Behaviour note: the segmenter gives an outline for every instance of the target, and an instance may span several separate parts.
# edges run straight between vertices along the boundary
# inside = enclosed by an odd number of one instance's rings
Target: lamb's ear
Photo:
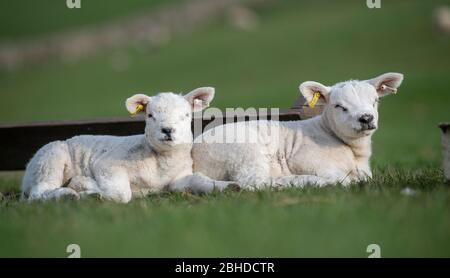
[[[299,87],[300,91],[307,101],[310,104],[314,97],[315,92],[316,93],[320,93],[320,97],[326,101],[327,103],[329,98],[329,94],[331,90],[331,88],[320,83],[312,81],[307,81],[302,83]]]
[[[397,91],[397,89],[401,84],[403,80],[403,74],[399,73],[385,73],[375,78],[365,81],[374,86],[377,91],[377,92],[380,97],[394,93],[394,95]]]
[[[190,103],[192,108],[193,112],[197,112],[202,110],[209,106],[209,104],[212,100],[214,98],[215,90],[213,87],[203,87],[195,89],[186,95],[185,96],[186,100]]]
[[[131,115],[135,115],[141,112],[145,112],[147,104],[149,103],[151,98],[149,96],[142,94],[136,94],[126,100],[126,107],[129,113],[133,114]]]

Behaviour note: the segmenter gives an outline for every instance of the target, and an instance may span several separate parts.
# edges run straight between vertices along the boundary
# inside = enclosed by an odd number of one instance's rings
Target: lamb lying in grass
[[[365,180],[372,175],[369,163],[371,152],[371,137],[378,125],[378,101],[380,97],[396,92],[403,79],[403,75],[398,73],[387,73],[371,80],[342,82],[330,87],[311,81],[300,84],[300,91],[309,103],[316,97],[320,97],[325,103],[323,114],[307,120],[286,122],[268,121],[260,121],[233,123],[217,127],[206,132],[195,139],[193,150],[194,170],[212,179],[236,181],[244,189],[259,189],[266,186],[277,187],[295,186],[302,187],[308,184],[323,185],[341,183],[345,185],[355,181]],[[207,192],[212,190],[210,184],[202,188],[197,188],[197,191]],[[255,142],[243,141],[239,136],[246,136]],[[225,143],[217,142],[225,139]]]
[[[125,137],[84,135],[74,137],[65,141],[55,141],[44,146],[36,153],[27,166],[22,185],[22,198],[32,200],[41,199],[45,200],[65,198],[79,198],[86,195],[95,194],[107,199],[125,203],[130,201],[133,193],[139,194],[164,190],[183,190],[191,183],[192,165],[191,151],[193,136],[191,130],[191,124],[192,112],[200,110],[207,106],[214,96],[214,88],[205,87],[197,89],[184,96],[168,93],[161,93],[152,97],[140,94],[130,97],[126,102],[127,109],[132,113],[139,111],[146,114],[145,134]],[[208,186],[209,179],[198,177],[204,186]]]

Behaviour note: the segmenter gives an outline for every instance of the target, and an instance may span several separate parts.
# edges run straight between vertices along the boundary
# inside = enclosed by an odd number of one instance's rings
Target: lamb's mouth
[[[377,127],[373,124],[363,124],[360,129],[357,129],[358,132],[363,132],[375,130]]]
[[[160,140],[163,142],[173,142],[173,140],[174,142],[173,137],[169,136],[166,136]]]

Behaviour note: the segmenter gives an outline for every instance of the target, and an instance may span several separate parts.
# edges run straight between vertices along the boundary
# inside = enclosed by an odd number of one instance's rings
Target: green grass
[[[257,10],[261,20],[258,28],[251,32],[236,31],[221,18],[190,35],[174,38],[166,47],[144,51],[131,48],[118,53],[129,57],[130,67],[122,72],[114,71],[110,64],[116,52],[106,52],[70,64],[54,61],[13,72],[0,72],[0,122],[20,122],[25,121],[125,116],[124,99],[136,92],[185,91],[199,86],[212,85],[216,87],[216,98],[212,103],[218,107],[289,107],[298,96],[298,86],[301,81],[313,80],[328,84],[352,78],[370,78],[387,71],[398,71],[405,74],[405,80],[397,95],[383,99],[380,108],[380,128],[374,137],[373,164],[375,175],[374,181],[349,188],[295,189],[273,192],[212,194],[207,196],[165,194],[134,200],[128,206],[94,201],[28,204],[17,202],[21,174],[3,174],[0,180],[0,191],[4,196],[0,203],[0,256],[66,256],[65,249],[70,242],[80,244],[83,256],[345,256],[366,257],[367,244],[376,243],[381,246],[382,256],[450,256],[450,189],[442,182],[440,134],[436,123],[450,120],[450,52],[450,40],[434,30],[431,18],[433,8],[448,1],[383,1],[382,10],[368,10],[362,1],[289,1],[276,3]],[[49,18],[42,17],[41,31],[25,26],[8,36],[19,37],[54,31]],[[92,24],[98,12],[100,21],[114,15],[98,9],[92,12]],[[419,192],[413,196],[405,196],[399,192],[408,186]]]
[[[84,257],[111,256],[155,257],[202,256],[222,257],[233,256],[281,257],[302,256],[326,257],[330,256],[367,257],[366,246],[373,243],[380,245],[382,257],[407,256],[450,256],[450,190],[443,183],[442,173],[432,168],[414,172],[406,172],[395,170],[377,172],[373,181],[366,184],[355,185],[350,188],[291,189],[275,192],[264,191],[255,193],[245,192],[216,193],[206,196],[198,196],[187,194],[163,194],[135,200],[126,206],[92,200],[77,202],[41,203],[28,204],[19,203],[12,197],[5,197],[0,206],[0,229],[3,238],[0,256],[65,257],[65,247],[71,243],[79,243]],[[401,189],[406,187],[416,190],[416,196],[402,195]]]

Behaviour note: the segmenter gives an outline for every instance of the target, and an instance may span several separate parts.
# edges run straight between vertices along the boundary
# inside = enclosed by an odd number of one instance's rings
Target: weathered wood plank
[[[18,125],[10,125],[0,126],[0,170],[19,170],[23,169],[30,158],[40,147],[52,141],[67,139],[76,135],[88,134],[99,135],[113,135],[122,136],[142,133],[144,125],[143,120],[125,119],[113,119],[109,120],[79,121],[50,122]]]
[[[310,118],[322,113],[325,104],[323,100],[320,98],[314,108],[310,108],[307,101],[306,100],[301,94],[298,99],[295,102],[291,109],[294,110],[298,110],[300,113],[301,119],[305,119]]]

